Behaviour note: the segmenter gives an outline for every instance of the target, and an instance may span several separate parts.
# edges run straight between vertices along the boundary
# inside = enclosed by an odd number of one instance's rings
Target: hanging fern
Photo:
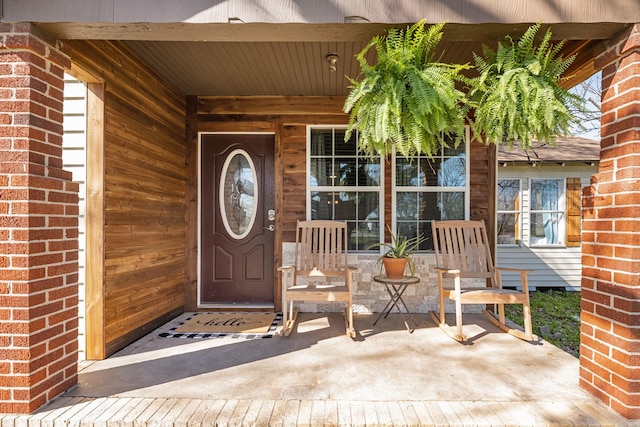
[[[535,37],[542,24],[537,24],[530,27],[516,44],[509,36],[507,44],[498,43],[497,52],[483,45],[483,57],[473,53],[479,77],[470,80],[471,88],[470,97],[476,107],[475,112],[474,135],[484,135],[488,143],[506,143],[510,149],[517,140],[523,149],[530,148],[532,140],[555,144],[555,136],[568,134],[572,126],[581,126],[571,109],[584,110],[584,101],[579,97],[563,89],[559,84],[575,56],[565,59],[559,54],[564,42],[553,45],[551,41],[551,31],[547,30],[539,45],[535,46]]]
[[[464,134],[467,101],[464,93],[456,89],[456,81],[462,81],[461,71],[470,67],[466,65],[445,64],[433,61],[437,46],[442,36],[443,23],[426,28],[424,19],[404,30],[398,29],[389,30],[386,37],[375,36],[357,56],[360,65],[362,77],[360,81],[350,79],[351,89],[344,106],[344,111],[351,114],[345,139],[349,139],[354,129],[359,131],[359,148],[365,155],[389,155],[394,145],[397,151],[406,157],[419,153],[431,156],[435,154],[452,139],[457,146]],[[371,66],[365,58],[370,49],[375,47],[378,62]]]

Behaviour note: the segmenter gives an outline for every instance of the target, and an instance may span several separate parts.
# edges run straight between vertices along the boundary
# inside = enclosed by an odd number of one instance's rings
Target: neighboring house
[[[535,143],[529,151],[516,146],[510,150],[505,146],[500,147],[498,153],[497,216],[496,226],[497,242],[496,258],[500,266],[518,268],[525,266],[533,271],[529,276],[529,285],[533,288],[563,288],[574,290],[580,289],[582,275],[581,244],[581,195],[582,187],[589,185],[591,176],[598,171],[600,141],[576,137],[558,138],[556,146]],[[509,278],[509,274],[505,272],[505,278]]]

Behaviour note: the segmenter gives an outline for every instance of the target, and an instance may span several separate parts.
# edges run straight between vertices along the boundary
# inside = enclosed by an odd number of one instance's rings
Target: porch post
[[[607,42],[596,58],[596,69],[602,69],[602,108],[600,170],[592,179],[592,184],[583,193],[583,259],[580,376],[581,385],[626,418],[640,419],[640,24],[636,24],[631,30]]]
[[[78,184],[71,182],[71,174],[62,170],[63,71],[71,66],[69,57],[28,23],[0,23],[0,318],[0,413],[30,413],[77,383],[78,281]]]

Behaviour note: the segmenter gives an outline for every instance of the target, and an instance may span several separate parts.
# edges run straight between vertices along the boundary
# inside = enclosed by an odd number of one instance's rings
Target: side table
[[[412,321],[417,328],[417,323],[413,318],[402,298],[402,296],[409,285],[415,285],[419,283],[420,279],[414,276],[404,276],[399,279],[391,279],[384,275],[378,275],[373,278],[374,282],[380,283],[384,285],[390,297],[390,300],[374,322],[374,326],[382,316],[387,317],[394,307],[398,310],[409,332],[412,333],[415,328],[411,329],[407,321]],[[408,317],[404,318],[406,313]],[[402,308],[404,308],[404,314],[402,309]]]

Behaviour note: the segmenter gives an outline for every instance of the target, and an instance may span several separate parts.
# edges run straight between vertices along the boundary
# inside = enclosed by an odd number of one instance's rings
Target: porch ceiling
[[[383,34],[390,25],[365,23],[343,24],[268,24],[264,23],[230,24],[84,24],[44,23],[38,25],[44,30],[60,39],[122,39],[140,58],[173,84],[185,95],[218,96],[346,96],[349,83],[345,76],[357,77],[359,68],[355,56],[375,34]],[[480,52],[483,43],[493,46],[507,34],[517,37],[531,24],[447,24],[441,45],[443,62],[473,63],[472,52]],[[620,23],[559,23],[552,26],[555,39],[567,39],[564,55],[578,54],[571,71],[575,75],[569,86],[585,79],[598,70],[593,69],[593,50],[598,44],[626,28],[630,24]],[[335,72],[329,69],[328,54],[337,54],[339,58]],[[404,28],[407,24],[398,25]]]

